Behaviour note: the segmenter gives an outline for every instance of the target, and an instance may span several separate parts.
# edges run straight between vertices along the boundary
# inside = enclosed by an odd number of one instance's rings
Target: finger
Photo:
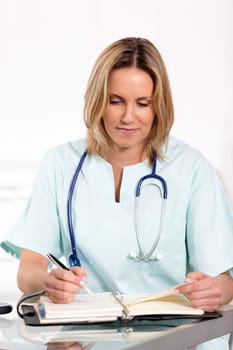
[[[56,268],[51,270],[49,275],[54,276],[57,280],[66,281],[74,284],[78,284],[79,283],[79,279],[77,275],[76,275],[70,270],[65,270],[58,268]]]
[[[79,291],[81,287],[77,281],[73,281],[72,279],[67,278],[67,274],[69,276],[71,273],[72,276],[72,271],[69,275],[66,270],[66,274],[59,275],[61,274],[58,272],[52,272],[46,277],[45,282],[46,290],[49,292],[50,296],[53,295],[58,298],[63,299],[63,298],[67,299],[68,294],[64,296],[63,295],[62,293],[71,293],[73,294],[78,292]],[[71,297],[71,296],[68,297],[69,301]]]
[[[76,294],[77,293],[73,293],[60,290],[49,288],[47,290],[47,294],[49,298],[50,298],[52,302],[62,304],[66,304],[72,302]]]
[[[200,289],[196,290],[196,291],[184,293],[189,298],[190,302],[193,307],[200,308],[206,311],[215,311],[220,305],[221,297],[221,293],[220,289],[218,285],[213,286],[212,283],[209,283],[210,288]],[[210,282],[212,282],[212,279],[210,279]],[[197,282],[195,283],[199,283],[201,282]]]
[[[190,303],[191,303],[193,307],[200,308],[202,308],[204,306],[209,306],[207,307],[215,306],[219,306],[219,298],[217,297],[213,298],[209,298],[195,299],[190,299]]]
[[[189,281],[191,282],[187,282],[177,286],[176,289],[179,293],[186,294],[199,290],[199,288],[198,283],[194,281]]]
[[[71,271],[75,274],[73,275],[75,275],[85,282],[86,282],[87,276],[86,269],[81,267],[71,267],[70,270]]]
[[[177,285],[176,288],[177,291],[184,294],[195,290],[198,289],[198,284],[195,284],[195,280],[196,281],[202,280],[207,277],[205,274],[197,272],[191,272],[193,273],[189,273],[186,277],[184,283]]]
[[[80,282],[86,281],[86,273],[85,269],[76,267],[69,270],[65,270],[57,268],[52,269],[46,278],[45,283],[49,298],[54,302],[59,303],[68,303],[72,301],[75,294],[83,287]]]
[[[208,306],[202,306],[204,307],[200,308],[206,312],[216,312],[218,310],[219,306],[217,305],[212,307]]]
[[[177,286],[177,290],[182,293],[185,294],[194,292],[198,291],[202,291],[209,290],[208,292],[210,292],[212,289],[212,293],[213,295],[216,291],[217,289],[220,293],[220,285],[218,279],[214,277],[210,277],[206,275],[204,279],[196,280],[191,280],[190,282]]]
[[[194,280],[196,281],[204,279],[207,277],[209,277],[209,276],[201,272],[191,272],[187,274],[186,279],[189,280]]]
[[[216,304],[220,305],[220,303],[221,295],[217,289],[215,290],[205,291],[201,292],[197,292],[185,294],[192,304],[193,305],[197,307],[198,307],[202,304]]]
[[[51,278],[47,278],[45,281],[45,284],[47,288],[68,292],[74,293],[78,292],[81,287],[79,284],[75,283],[65,280],[60,280],[53,277],[55,276],[51,276]]]
[[[219,307],[219,298],[214,298],[208,299],[210,298],[207,298],[203,299],[199,299],[195,300],[191,299],[190,301],[191,305],[195,308],[199,308],[205,311],[211,312],[216,311]]]
[[[51,275],[55,275],[54,276],[57,280],[58,281],[59,280],[71,283],[78,287],[78,290],[76,287],[75,290],[76,292],[80,290],[80,288],[83,288],[83,285],[86,284],[87,280],[86,275],[86,270],[82,268],[76,267],[74,267],[69,270],[55,269],[51,271]],[[56,287],[56,282],[53,281],[54,284],[55,282],[55,287],[61,289],[59,288],[62,288],[57,285]],[[70,291],[75,291],[73,290],[72,290]]]
[[[209,284],[201,284],[198,282],[194,282],[180,286],[176,288],[178,292],[187,295],[194,295],[194,293],[198,293],[202,291],[206,294],[206,291],[210,289],[208,285]]]

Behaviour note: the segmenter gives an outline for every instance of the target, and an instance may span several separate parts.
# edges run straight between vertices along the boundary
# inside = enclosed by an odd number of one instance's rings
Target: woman
[[[125,38],[115,42],[105,49],[97,60],[90,76],[85,96],[84,116],[87,128],[87,138],[56,147],[46,154],[34,183],[32,195],[22,217],[5,242],[1,244],[4,249],[19,256],[18,285],[22,292],[46,289],[53,302],[69,303],[85,282],[95,291],[114,290],[125,292],[150,292],[189,281],[178,289],[182,293],[187,294],[193,306],[212,311],[233,298],[233,281],[230,274],[233,264],[233,215],[216,172],[201,154],[183,142],[170,136],[170,132],[173,122],[173,105],[167,72],[159,52],[150,41],[140,38]],[[71,267],[70,271],[59,269],[48,270],[49,262],[45,253],[50,252],[58,257],[64,256],[68,258],[71,250],[66,209],[67,196],[72,177],[85,150],[87,154],[79,173],[72,200],[72,216],[78,255],[83,267]],[[135,213],[135,196],[136,186],[140,178],[150,173],[155,159],[158,179],[146,179],[141,186],[141,199]]]

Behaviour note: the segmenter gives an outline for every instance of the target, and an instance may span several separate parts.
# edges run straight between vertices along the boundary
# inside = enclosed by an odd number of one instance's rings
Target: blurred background
[[[175,123],[171,133],[175,136],[181,138],[200,150],[218,170],[230,199],[233,204],[233,52],[233,0],[146,0],[142,1],[134,0],[87,0],[83,1],[71,0],[0,0],[0,214],[0,240],[10,228],[26,203],[39,162],[46,150],[58,144],[85,136],[85,127],[83,121],[83,97],[87,80],[92,67],[99,53],[111,42],[126,36],[137,36],[149,38],[160,51],[166,63],[173,93],[175,109]],[[15,270],[16,263],[0,249],[0,269],[5,269],[5,264]]]

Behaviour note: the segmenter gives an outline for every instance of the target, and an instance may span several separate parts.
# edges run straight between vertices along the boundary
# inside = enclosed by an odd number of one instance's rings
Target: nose
[[[122,117],[121,118],[122,122],[127,123],[127,124],[132,122],[134,118],[134,110],[133,105],[126,105],[122,113]]]

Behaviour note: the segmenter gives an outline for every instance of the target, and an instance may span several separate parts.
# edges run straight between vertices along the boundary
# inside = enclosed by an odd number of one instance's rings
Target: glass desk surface
[[[165,334],[173,331],[178,327],[200,321],[194,320],[188,320],[150,321],[140,321],[132,325],[117,326],[113,324],[105,325],[73,326],[26,326],[23,321],[17,317],[9,320],[6,316],[2,315],[0,318],[0,350],[21,349],[46,349],[50,350],[54,349],[85,350],[91,349],[96,350],[106,350],[104,349],[120,350],[130,348],[131,345],[145,341],[149,339],[158,337]]]

